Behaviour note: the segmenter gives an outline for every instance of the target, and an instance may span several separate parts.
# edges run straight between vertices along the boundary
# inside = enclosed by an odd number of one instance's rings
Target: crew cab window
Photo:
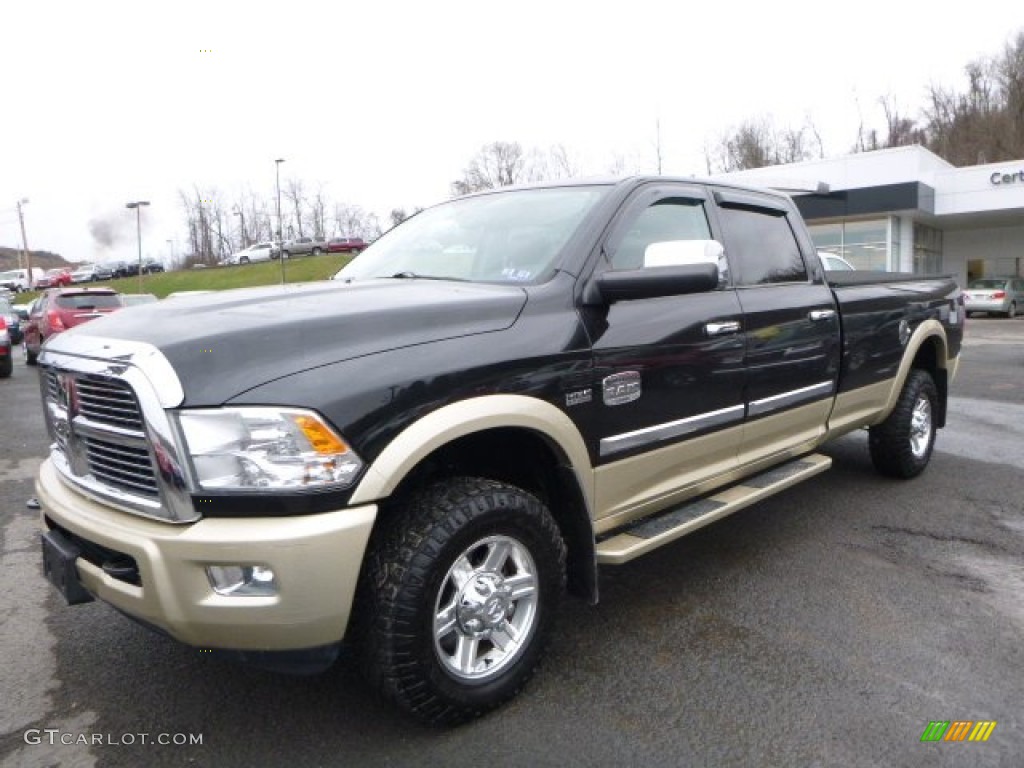
[[[735,272],[738,285],[758,285],[780,283],[803,282],[809,278],[795,235],[784,211],[768,209],[724,206],[719,210],[725,235],[727,256]]]
[[[680,198],[669,198],[658,201],[641,212],[609,256],[613,269],[620,270],[638,269],[644,267],[644,257],[648,246],[654,243],[663,243],[672,241],[703,240],[711,239],[710,229],[702,201]]]

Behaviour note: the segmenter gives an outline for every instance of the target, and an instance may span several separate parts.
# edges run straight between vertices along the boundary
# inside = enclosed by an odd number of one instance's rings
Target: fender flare
[[[887,418],[895,407],[901,392],[917,355],[921,348],[932,339],[937,339],[939,344],[939,352],[936,356],[937,369],[946,370],[949,364],[948,353],[948,343],[944,329],[940,322],[934,319],[929,319],[922,322],[915,330],[907,344],[897,373],[893,380],[886,402],[876,418],[872,420],[871,426],[879,424]]]
[[[523,428],[542,434],[560,448],[574,471],[589,515],[594,509],[594,472],[584,440],[576,426],[566,414],[553,405],[540,399],[518,395],[486,395],[450,404],[431,412],[407,427],[392,440],[368,468],[353,492],[349,502],[353,506],[389,497],[409,473],[425,458],[439,448],[459,438],[489,429],[504,428]]]

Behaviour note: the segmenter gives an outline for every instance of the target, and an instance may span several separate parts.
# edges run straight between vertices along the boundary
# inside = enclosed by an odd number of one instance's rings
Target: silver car
[[[1008,318],[1014,317],[1019,309],[1024,309],[1024,279],[1011,277],[992,277],[977,279],[971,282],[964,294],[965,308],[968,315],[975,312],[999,313]]]

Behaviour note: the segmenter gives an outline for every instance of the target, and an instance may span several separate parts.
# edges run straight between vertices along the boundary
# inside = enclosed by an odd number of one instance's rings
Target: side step
[[[640,520],[609,534],[597,543],[597,559],[599,564],[622,564],[675,540],[721,518],[779,492],[830,468],[832,461],[830,457],[817,454],[810,454],[744,479],[709,496],[688,501],[682,505]]]

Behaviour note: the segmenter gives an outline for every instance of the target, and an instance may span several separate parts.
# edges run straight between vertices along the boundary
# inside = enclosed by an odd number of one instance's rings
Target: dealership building
[[[804,216],[818,249],[841,255],[859,269],[922,273],[951,273],[963,285],[971,278],[1001,276],[1024,276],[1024,160],[957,168],[919,145],[859,153],[837,158],[746,170],[721,176],[724,180],[788,190]]]

